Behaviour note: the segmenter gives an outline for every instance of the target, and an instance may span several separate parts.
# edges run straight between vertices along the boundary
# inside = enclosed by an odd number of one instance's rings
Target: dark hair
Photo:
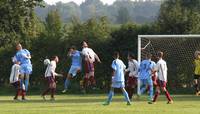
[[[57,58],[59,57],[55,55],[51,57],[51,60],[55,60],[53,59]]]
[[[76,46],[72,45],[70,48],[71,49],[76,50],[77,49]]]
[[[133,59],[135,59],[135,55],[133,53],[129,52],[128,55],[130,57]]]
[[[116,50],[113,54],[114,59],[115,58],[118,58],[119,56],[119,52],[117,51]]]
[[[146,54],[146,57],[149,59],[153,58],[152,57],[152,55],[153,54],[150,53]]]
[[[158,51],[157,56],[160,58],[164,57],[163,56],[163,52],[162,51]]]

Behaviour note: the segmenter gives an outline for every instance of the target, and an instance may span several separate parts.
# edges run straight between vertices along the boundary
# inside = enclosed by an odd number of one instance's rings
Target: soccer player
[[[152,101],[153,97],[153,83],[151,75],[153,70],[153,62],[151,61],[152,55],[153,54],[147,54],[146,57],[146,59],[141,62],[139,70],[140,74],[139,72],[139,78],[141,83],[140,87],[141,86],[140,94],[139,95],[143,94],[149,86],[149,101]]]
[[[138,71],[139,67],[138,63],[135,58],[135,56],[131,53],[129,53],[127,58],[128,60],[128,68],[124,71],[129,72],[129,74],[127,82],[127,91],[130,99],[132,99],[133,93],[134,90],[132,89],[135,88],[137,85]]]
[[[82,54],[84,58],[83,58],[85,66],[85,70],[84,83],[84,87],[87,88],[88,86],[92,86],[94,88],[96,86],[96,82],[94,76],[94,63],[96,59],[100,64],[101,62],[101,61],[96,53],[90,48],[88,46],[87,42],[83,41],[82,44],[83,49],[82,50]]]
[[[72,58],[72,63],[69,71],[64,83],[64,90],[61,92],[65,93],[67,90],[70,83],[70,80],[76,76],[79,71],[80,73],[81,69],[81,64],[82,60],[81,56],[81,52],[77,50],[75,46],[73,46],[69,49],[68,56]]]
[[[22,100],[26,100],[25,97],[25,88],[23,84],[21,87],[20,81],[21,83],[20,79],[19,74],[20,76],[20,65],[18,64],[20,64],[16,59],[16,57],[13,57],[12,60],[13,64],[14,63],[11,69],[10,79],[10,83],[14,86],[16,90],[16,94],[15,95],[14,100],[18,100],[18,96],[19,96],[21,92],[22,98]]]
[[[154,70],[154,72],[157,71],[158,73],[158,77],[156,89],[156,94],[155,92],[154,98],[152,102],[148,102],[151,104],[154,104],[156,101],[160,93],[160,87],[165,93],[166,97],[168,100],[167,104],[172,104],[173,102],[173,101],[167,89],[166,90],[167,78],[167,66],[166,61],[165,61],[161,58],[163,58],[163,52],[159,51],[158,54],[157,53],[159,59]]]
[[[196,91],[196,95],[199,96],[200,94],[199,88],[200,76],[200,51],[195,51],[195,57],[194,64],[195,68],[194,73],[194,86]]]
[[[126,67],[123,62],[123,61],[119,59],[119,54],[118,52],[114,52],[113,57],[114,59],[111,66],[113,70],[112,83],[110,91],[108,95],[108,99],[107,100],[103,105],[109,105],[111,101],[113,96],[114,96],[114,88],[120,88],[123,93],[124,96],[127,103],[127,105],[131,105],[130,100],[128,94],[125,89],[125,73],[124,75],[125,71],[124,73]]]
[[[20,76],[22,80],[21,79],[22,83],[26,84],[25,85],[25,90],[28,91],[29,80],[29,76],[32,72],[32,65],[30,59],[31,59],[31,55],[29,51],[27,49],[23,49],[21,44],[19,42],[16,46],[17,52],[15,56],[16,56],[17,61],[19,61],[20,65]]]
[[[48,87],[42,94],[43,99],[46,100],[45,96],[50,90],[51,94],[51,99],[49,99],[53,101],[55,100],[54,96],[56,88],[56,83],[55,78],[57,75],[61,75],[55,72],[56,68],[56,64],[60,61],[59,60],[58,56],[53,56],[50,63],[47,67],[45,73],[45,79],[46,79],[48,83]]]

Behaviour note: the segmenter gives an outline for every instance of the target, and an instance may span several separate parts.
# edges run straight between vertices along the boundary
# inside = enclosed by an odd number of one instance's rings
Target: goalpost
[[[168,68],[168,85],[172,87],[189,87],[192,85],[193,75],[193,66],[194,54],[196,50],[200,50],[200,35],[138,35],[138,62],[140,63],[142,59],[144,59],[146,54],[149,53],[156,55],[157,51],[163,51],[164,53],[164,58],[167,62]],[[140,91],[140,82],[138,79],[138,85],[137,92],[139,95]]]

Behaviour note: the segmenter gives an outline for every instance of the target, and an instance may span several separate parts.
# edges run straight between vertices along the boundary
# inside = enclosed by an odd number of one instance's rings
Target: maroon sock
[[[45,90],[42,94],[42,96],[46,95],[51,89],[49,88]]]
[[[91,76],[89,79],[91,85],[94,86],[96,85],[96,82],[94,76]]]
[[[168,91],[166,89],[165,93],[166,97],[168,100],[169,101],[173,100],[172,99]]]
[[[21,90],[22,92],[22,99],[24,99],[26,94],[26,91],[25,90]]]
[[[54,98],[55,90],[55,88],[52,88],[51,91],[51,98]]]
[[[154,96],[153,102],[155,102],[157,99],[159,95],[159,92],[156,92]]]

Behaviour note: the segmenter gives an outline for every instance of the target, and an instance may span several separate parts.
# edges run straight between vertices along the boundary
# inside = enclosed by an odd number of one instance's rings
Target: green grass
[[[179,95],[173,96],[174,102],[174,104],[169,104],[171,105],[166,104],[166,100],[164,96],[160,96],[158,100],[157,104],[151,105],[147,104],[146,98],[148,97],[144,96],[142,97],[138,100],[134,99],[131,106],[126,106],[126,102],[123,101],[123,97],[122,95],[118,95],[114,96],[113,101],[109,106],[103,106],[102,104],[105,100],[107,98],[106,95],[97,95],[93,94],[95,95],[56,95],[56,101],[53,102],[49,101],[43,101],[40,96],[29,96],[28,98],[29,100],[25,102],[19,101],[14,101],[12,100],[13,96],[0,96],[0,114],[200,114],[200,97],[189,95]]]

